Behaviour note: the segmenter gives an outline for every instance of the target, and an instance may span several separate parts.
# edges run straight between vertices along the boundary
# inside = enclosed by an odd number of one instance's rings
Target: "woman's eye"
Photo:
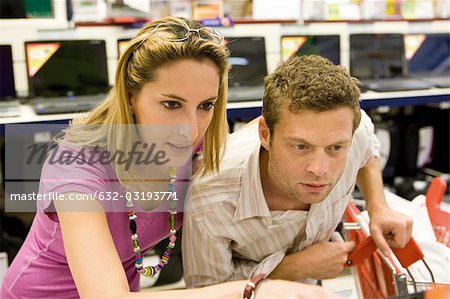
[[[199,106],[200,108],[201,109],[207,111],[213,108],[214,106],[214,102],[207,102],[205,103],[204,103]]]
[[[164,107],[171,110],[176,109],[181,107],[181,106],[178,102],[174,101],[164,101],[162,102],[161,102]]]

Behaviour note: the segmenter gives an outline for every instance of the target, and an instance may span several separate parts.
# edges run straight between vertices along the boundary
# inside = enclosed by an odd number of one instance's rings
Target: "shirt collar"
[[[262,187],[260,173],[260,165],[259,160],[261,144],[258,138],[254,148],[242,167],[242,178],[240,196],[237,203],[236,210],[234,214],[233,221],[237,221],[253,217],[262,217],[266,218],[267,224],[270,225],[271,214],[265,199]]]

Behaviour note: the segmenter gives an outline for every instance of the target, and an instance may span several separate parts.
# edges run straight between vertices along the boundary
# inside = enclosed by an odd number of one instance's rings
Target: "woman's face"
[[[145,143],[156,145],[156,149],[165,153],[166,157],[176,164],[170,166],[179,166],[185,163],[192,152],[192,147],[196,145],[203,137],[212,119],[215,101],[217,101],[220,82],[219,70],[215,63],[208,59],[201,60],[183,59],[159,68],[155,73],[155,80],[144,85],[141,91],[133,96],[131,103],[133,112],[140,131],[141,136]]]

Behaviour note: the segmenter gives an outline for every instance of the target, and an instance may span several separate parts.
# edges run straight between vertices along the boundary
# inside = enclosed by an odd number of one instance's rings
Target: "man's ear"
[[[259,120],[258,127],[259,134],[261,145],[267,150],[269,150],[270,146],[270,132],[269,127],[268,127],[264,117],[262,115]]]

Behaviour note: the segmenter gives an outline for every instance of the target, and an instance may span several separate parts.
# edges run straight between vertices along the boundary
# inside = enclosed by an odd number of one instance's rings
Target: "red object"
[[[450,285],[438,285],[431,289],[426,291],[424,297],[426,299],[448,299],[450,296]]]
[[[347,236],[349,240],[355,241],[356,245],[355,249],[349,254],[349,259],[351,263],[344,266],[354,266],[358,280],[360,292],[363,299],[380,299],[399,295],[396,285],[395,279],[402,272],[394,263],[391,258],[387,258],[395,269],[388,267],[385,261],[376,250],[376,246],[372,238],[365,235],[363,231],[359,230],[347,230]],[[393,249],[394,253],[402,265],[412,264],[419,259],[424,256],[415,242],[411,237],[410,241],[404,249]],[[350,202],[344,214],[344,218],[346,222],[358,222],[358,215],[361,213],[354,204]]]
[[[357,244],[357,245],[353,251],[348,255],[348,259],[346,265],[345,263],[345,267],[351,267],[360,263],[371,256],[377,248],[372,238],[372,237],[369,236],[361,242]]]
[[[402,267],[407,268],[411,265],[415,263],[415,262],[424,258],[424,255],[419,247],[413,238],[411,237],[409,241],[404,248],[391,248],[395,255],[399,261],[401,263]]]
[[[391,271],[381,259],[375,249],[371,250],[373,245],[363,245],[363,248],[370,249],[368,257],[359,263],[351,262],[355,269],[360,292],[361,298],[366,299],[383,299],[387,297],[398,295],[394,286],[395,282]],[[348,256],[353,258],[359,255],[358,251],[358,245],[364,242],[369,242],[374,244],[372,239],[367,239],[367,237],[362,230],[346,230],[348,240],[355,241],[356,245],[355,250]],[[350,202],[344,214],[344,220],[347,222],[357,222],[357,216],[361,213],[355,205]],[[368,253],[360,253],[365,257]],[[359,261],[358,257],[355,261]]]
[[[424,258],[424,256],[421,250],[413,238],[411,237],[409,241],[404,248],[391,248],[397,258],[402,266],[402,267],[406,268],[418,261]],[[351,267],[360,263],[371,256],[377,248],[371,236],[369,236],[362,241],[363,242],[358,243],[354,250],[349,254],[347,263],[344,265],[347,267]]]
[[[390,257],[387,259],[394,268],[387,267],[386,262],[376,250],[376,247],[372,238],[367,236],[360,230],[347,230],[347,239],[355,241],[356,245],[355,249],[350,253],[348,258],[350,262],[344,266],[355,266],[356,274],[359,286],[361,296],[365,299],[373,298],[378,299],[399,295],[396,285],[396,279],[401,272],[395,265]],[[447,185],[446,181],[439,177],[435,177],[432,181],[426,195],[427,202],[426,203],[431,222],[438,240],[450,247],[450,213],[441,210],[440,206],[444,196]],[[405,269],[420,259],[423,259],[423,254],[412,237],[405,248],[391,248],[394,254]],[[450,286],[444,286],[439,289],[435,289],[439,285],[431,284],[432,288],[425,291],[425,298],[448,298]],[[360,212],[356,206],[350,202],[344,214],[344,220],[348,222],[358,222]]]
[[[450,247],[450,213],[440,210],[441,203],[443,199],[447,185],[446,181],[440,177],[435,177],[432,181],[430,185],[426,194],[426,204],[429,216],[438,242],[440,242]]]

